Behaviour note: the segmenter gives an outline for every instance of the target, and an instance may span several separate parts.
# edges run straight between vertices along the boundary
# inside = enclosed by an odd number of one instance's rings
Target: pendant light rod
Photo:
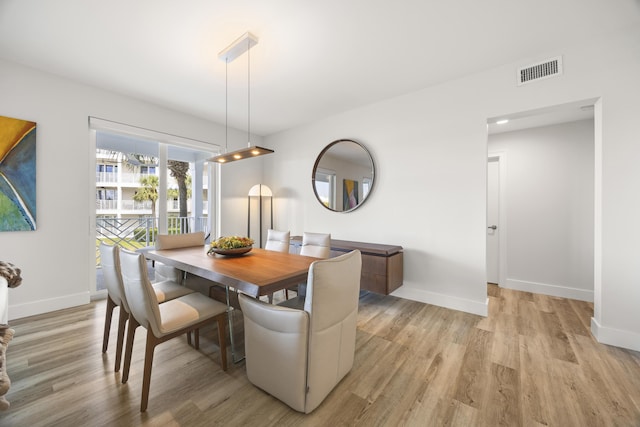
[[[250,101],[251,97],[250,96],[251,92],[250,77],[250,72],[251,68],[250,59],[251,58],[250,51],[250,40],[251,39],[247,38],[247,95],[247,138],[249,148],[251,145],[250,138],[251,140],[250,133],[250,105],[251,105]]]
[[[228,62],[225,62],[225,152],[228,151]]]

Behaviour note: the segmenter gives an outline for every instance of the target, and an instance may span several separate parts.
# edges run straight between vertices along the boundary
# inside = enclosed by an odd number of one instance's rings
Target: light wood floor
[[[593,304],[502,289],[489,285],[490,314],[487,318],[391,297],[367,294],[360,301],[355,367],[316,411],[305,417],[248,383],[243,362],[231,366],[227,372],[220,371],[218,350],[212,338],[213,328],[203,333],[200,352],[188,346],[182,337],[159,346],[156,351],[148,412],[139,412],[145,329],[139,329],[130,379],[127,385],[120,384],[120,374],[114,373],[115,323],[107,355],[101,353],[105,300],[85,306],[12,322],[16,334],[8,349],[8,370],[13,384],[7,396],[11,409],[0,414],[0,426],[111,426],[147,425],[168,426],[254,425],[293,426],[446,426],[640,426],[640,353],[597,344],[588,332]]]

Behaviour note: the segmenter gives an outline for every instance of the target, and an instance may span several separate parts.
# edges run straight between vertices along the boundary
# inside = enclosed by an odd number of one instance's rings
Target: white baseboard
[[[629,331],[605,327],[599,324],[595,318],[591,318],[591,331],[593,335],[599,343],[615,346],[636,351],[640,351],[640,333]]]
[[[86,304],[90,303],[90,293],[88,291],[77,294],[67,295],[54,298],[40,300],[22,304],[9,305],[9,321],[35,315],[43,314],[54,311]]]
[[[398,297],[426,303],[451,309],[487,317],[488,313],[488,298],[483,302],[479,302],[463,298],[431,292],[413,287],[405,283],[404,285],[394,291],[391,295]]]
[[[535,293],[572,299],[591,302],[594,302],[594,294],[593,290],[588,290],[540,283],[511,279],[507,279],[506,284],[500,286],[509,289]]]

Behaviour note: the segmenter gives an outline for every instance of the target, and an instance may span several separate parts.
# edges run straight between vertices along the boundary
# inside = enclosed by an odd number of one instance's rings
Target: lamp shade
[[[253,197],[263,196],[264,197],[272,197],[273,195],[271,189],[267,186],[263,184],[255,184],[249,191],[248,196]]]

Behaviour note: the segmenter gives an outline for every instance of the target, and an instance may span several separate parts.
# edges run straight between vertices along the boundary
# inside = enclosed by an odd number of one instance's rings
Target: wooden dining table
[[[256,297],[271,295],[276,292],[306,281],[309,267],[317,258],[256,248],[245,254],[237,256],[211,255],[207,254],[208,246],[193,247],[161,250],[145,250],[144,254],[147,259],[165,264],[224,286],[226,290],[226,300],[229,316],[229,329],[233,362],[243,360],[235,343],[233,314],[236,310],[231,305],[230,292],[241,292]]]

